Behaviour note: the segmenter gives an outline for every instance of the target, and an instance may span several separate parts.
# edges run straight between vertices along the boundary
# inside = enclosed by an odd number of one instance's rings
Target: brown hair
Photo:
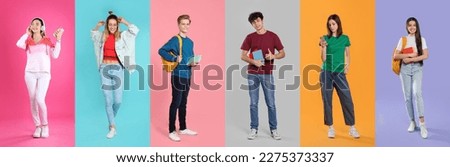
[[[119,23],[119,19],[115,14],[114,16],[113,11],[108,11],[109,15],[106,20],[105,26],[103,34],[103,41],[105,42],[107,38],[110,33],[108,27],[108,21],[114,19],[112,20],[116,20],[117,24],[117,29],[115,33],[114,34],[116,42],[121,36],[120,37],[119,25],[120,21]]]
[[[182,15],[180,15],[177,20],[177,23],[179,24],[182,22],[180,21],[185,19],[189,20],[189,25],[191,23],[190,16],[186,14]]]
[[[410,21],[414,21],[416,23],[416,27],[415,38],[416,46],[418,53],[418,55],[422,55],[423,54],[421,34],[418,20],[414,17],[411,17],[406,20],[406,30],[409,35],[410,33],[408,29],[408,25]]]
[[[31,22],[31,23],[36,20],[38,20],[40,22],[41,26],[41,28],[40,33],[42,37],[45,37],[46,36],[45,32],[46,31],[42,29],[46,29],[43,27],[45,27],[44,22],[41,18],[37,17],[35,18],[33,18]],[[33,35],[32,33],[32,37],[33,39]]]
[[[337,14],[333,14],[328,17],[326,25],[327,25],[328,37],[329,38],[331,38],[332,34],[332,32],[329,26],[329,22],[330,20],[334,20],[338,26],[337,31],[337,37],[339,37],[343,34],[343,30],[341,21],[338,15]]]

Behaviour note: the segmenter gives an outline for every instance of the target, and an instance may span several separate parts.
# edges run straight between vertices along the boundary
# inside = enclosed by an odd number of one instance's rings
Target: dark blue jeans
[[[189,93],[190,87],[190,78],[184,78],[176,76],[172,76],[171,78],[172,96],[172,100],[169,111],[169,133],[175,131],[175,125],[177,110],[178,110],[179,129],[182,130],[186,129],[186,114],[187,98]]]
[[[327,71],[322,71],[320,74],[320,78],[322,98],[324,109],[324,123],[329,126],[333,125],[332,104],[333,91],[335,88],[339,97],[342,108],[343,114],[344,114],[345,124],[350,126],[355,124],[354,107],[348,83],[346,77],[344,73],[333,72]]]

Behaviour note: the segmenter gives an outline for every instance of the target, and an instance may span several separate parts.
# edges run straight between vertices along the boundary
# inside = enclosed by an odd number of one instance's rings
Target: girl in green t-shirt
[[[348,36],[343,34],[341,22],[339,16],[335,14],[328,16],[327,25],[328,34],[320,38],[321,53],[322,63],[323,61],[322,70],[320,76],[322,99],[324,107],[324,121],[325,125],[329,126],[328,135],[329,138],[335,138],[335,131],[333,126],[332,109],[332,102],[333,90],[336,89],[338,94],[344,115],[345,123],[346,125],[350,126],[349,134],[355,138],[361,137],[355,127],[354,107],[348,83],[346,77],[349,67],[349,50],[350,42]]]

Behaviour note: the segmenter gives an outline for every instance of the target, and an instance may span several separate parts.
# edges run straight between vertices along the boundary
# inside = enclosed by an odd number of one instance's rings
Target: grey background
[[[229,72],[227,72],[226,109],[226,146],[299,146],[300,141],[299,138],[299,104],[300,98],[298,85],[295,90],[286,90],[286,85],[294,85],[295,80],[300,81],[293,76],[299,76],[299,52],[300,42],[299,15],[300,1],[252,0],[227,0],[225,5],[226,17],[226,66]],[[260,87],[259,114],[259,128],[258,137],[254,140],[248,140],[247,136],[250,131],[250,111],[249,107],[250,101],[248,90],[244,90],[239,87],[247,84],[246,76],[241,74],[243,67],[245,73],[247,63],[240,59],[241,50],[240,47],[247,34],[255,32],[251,24],[247,21],[249,14],[255,11],[259,11],[263,13],[264,17],[264,27],[278,35],[283,45],[287,56],[283,59],[275,61],[276,69],[273,74],[274,76],[276,89],[275,100],[277,109],[278,125],[278,130],[283,139],[278,141],[270,137],[267,108],[262,90]],[[292,64],[292,70],[284,71],[284,79],[280,78],[280,66]],[[239,65],[239,71],[236,70],[231,73],[229,67]]]

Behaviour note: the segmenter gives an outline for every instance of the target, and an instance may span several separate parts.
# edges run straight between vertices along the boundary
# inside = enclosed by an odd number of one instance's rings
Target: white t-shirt
[[[412,47],[415,53],[416,52],[417,52],[416,42],[415,40],[415,36],[408,35],[406,38],[407,38],[407,42],[405,48],[407,48]],[[402,49],[402,38],[400,38],[396,49],[397,51],[401,51]],[[427,46],[426,41],[423,37],[421,38],[422,42],[422,50],[427,49]]]

